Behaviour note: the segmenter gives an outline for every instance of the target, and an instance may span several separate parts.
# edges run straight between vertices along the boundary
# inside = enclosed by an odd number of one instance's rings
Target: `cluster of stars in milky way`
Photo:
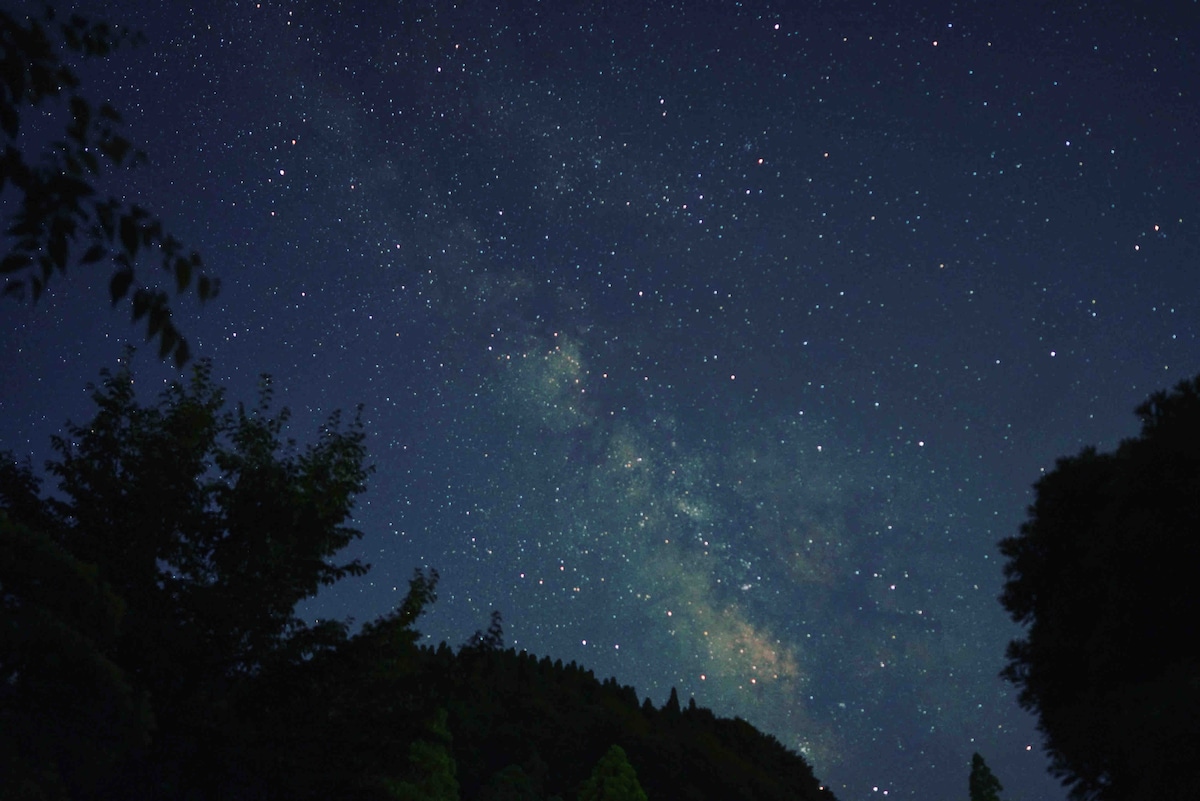
[[[120,107],[152,162],[128,181],[223,278],[221,304],[198,311],[181,305],[178,322],[236,398],[252,400],[259,372],[270,372],[302,438],[333,410],[362,404],[375,471],[355,513],[369,576],[324,592],[304,614],[370,620],[396,603],[416,565],[441,571],[440,601],[420,625],[431,641],[463,642],[499,608],[508,645],[587,666],[663,703],[671,688],[724,716],[740,715],[804,754],[840,798],[961,796],[973,751],[983,752],[1013,798],[1063,798],[1046,768],[1033,722],[998,675],[1013,628],[996,600],[1003,577],[995,543],[1020,525],[1033,481],[1059,456],[1134,433],[1136,403],[1200,369],[1197,323],[1197,23],[1190,16],[1151,18],[1132,4],[947,4],[889,10],[858,2],[698,4],[302,4],[262,1],[202,10],[175,3],[111,5],[112,18],[146,31],[148,46],[116,54],[92,86]],[[83,283],[64,283],[5,331],[4,443],[39,454],[64,418],[87,419],[86,383],[115,361],[131,331],[123,318],[99,316]],[[148,393],[169,373],[146,353],[137,358]]]

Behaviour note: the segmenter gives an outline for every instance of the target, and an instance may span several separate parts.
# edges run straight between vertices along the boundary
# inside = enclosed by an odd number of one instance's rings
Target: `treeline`
[[[445,644],[436,649],[422,649],[419,662],[433,696],[444,700],[456,755],[461,755],[460,780],[465,797],[492,798],[498,775],[526,775],[536,796],[570,798],[611,743],[622,746],[648,796],[653,799],[832,799],[832,794],[822,790],[809,765],[801,757],[745,721],[718,717],[692,700],[682,707],[674,688],[664,706],[655,708],[647,697],[641,704],[633,687],[619,685],[615,679],[598,680],[589,669],[508,649],[467,647],[454,654]]]
[[[202,361],[187,382],[172,383],[151,405],[139,402],[128,363],[94,387],[96,417],[52,439],[55,456],[45,467],[57,491],[44,493],[40,474],[10,453],[0,458],[0,797],[47,801],[62,799],[570,799],[829,799],[802,758],[743,721],[722,719],[692,704],[682,709],[674,692],[662,708],[639,702],[635,691],[580,668],[503,649],[499,618],[460,649],[420,647],[416,621],[436,597],[437,572],[415,571],[402,604],[353,633],[345,622],[308,623],[295,615],[296,604],[342,578],[364,573],[368,566],[336,557],[362,533],[346,524],[368,474],[362,425],[333,417],[307,447],[284,437],[289,414],[272,411],[270,384],[265,380],[257,406],[229,408]]]

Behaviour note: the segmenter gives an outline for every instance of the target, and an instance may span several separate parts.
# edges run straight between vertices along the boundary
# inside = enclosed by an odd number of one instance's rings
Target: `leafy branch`
[[[150,254],[173,279],[177,294],[193,290],[202,303],[217,296],[220,282],[206,272],[199,253],[188,249],[165,229],[163,222],[142,206],[111,197],[102,197],[92,183],[109,169],[130,168],[146,162],[146,155],[121,133],[121,116],[109,103],[94,105],[79,93],[81,79],[61,55],[62,48],[86,58],[107,56],[118,47],[141,43],[143,37],[74,14],[61,21],[48,5],[39,17],[18,18],[0,10],[0,194],[11,187],[16,195],[3,204],[4,250],[0,260],[0,275],[6,279],[3,294],[38,301],[54,274],[65,274],[70,266],[109,262],[115,267],[108,286],[113,307],[129,297],[135,322],[145,319],[147,341],[158,340],[160,358],[171,356],[179,367],[191,357],[188,344],[174,323],[166,291],[139,284],[134,270],[140,256]],[[17,145],[23,114],[65,99],[69,118],[63,137],[50,143],[34,160]]]

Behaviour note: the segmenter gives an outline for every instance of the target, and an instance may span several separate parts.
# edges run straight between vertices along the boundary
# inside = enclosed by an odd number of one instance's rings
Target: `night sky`
[[[971,752],[981,751],[1013,801],[1066,797],[1046,769],[1034,723],[998,674],[1015,628],[997,601],[1003,568],[995,543],[1018,530],[1040,472],[1089,443],[1107,449],[1138,430],[1132,409],[1149,394],[1200,372],[1198,246],[1200,242],[1200,14],[1195,3],[868,3],[650,2],[262,2],[212,4],[108,2],[95,14],[144,30],[149,44],[85,69],[90,96],[115,102],[151,161],[112,184],[154,208],[224,281],[217,303],[176,302],[178,323],[234,399],[254,401],[259,373],[269,373],[302,441],[332,412],[362,404],[374,474],[354,520],[366,534],[349,552],[374,564],[367,577],[343,582],[304,609],[305,616],[372,619],[399,601],[415,566],[440,570],[439,603],[419,625],[432,642],[462,643],[499,608],[508,645],[587,666],[662,704],[671,688],[724,716],[740,715],[805,755],[841,799],[966,797]],[[107,271],[70,273],[35,308],[6,303],[0,394],[0,444],[43,460],[49,436],[93,413],[85,386],[141,335],[107,305]],[[135,359],[144,400],[175,374],[146,348]]]

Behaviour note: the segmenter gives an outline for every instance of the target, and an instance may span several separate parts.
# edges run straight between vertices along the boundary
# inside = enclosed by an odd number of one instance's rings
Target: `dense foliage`
[[[463,797],[487,798],[496,776],[520,774],[536,797],[576,798],[614,743],[636,771],[636,781],[650,799],[832,799],[832,794],[821,789],[808,764],[799,756],[743,720],[720,718],[692,701],[681,708],[673,690],[668,701],[656,709],[646,698],[640,705],[636,691],[611,679],[601,682],[586,668],[517,651],[466,647],[456,652],[445,646],[421,650],[422,679],[447,708]],[[609,754],[609,763],[620,761]]]
[[[110,751],[128,740],[124,759],[160,771],[153,781],[168,787],[188,772],[184,751],[194,758],[198,743],[217,742],[239,723],[231,699],[266,671],[307,659],[346,640],[344,624],[308,625],[295,616],[294,605],[336,579],[366,571],[357,561],[330,561],[360,533],[344,525],[365,479],[363,434],[357,420],[345,431],[335,417],[304,450],[280,439],[288,414],[270,415],[270,385],[265,385],[257,409],[225,410],[222,392],[211,384],[209,364],[201,363],[188,384],[174,383],[153,406],[142,406],[135,397],[133,376],[127,368],[108,374],[92,396],[99,410],[91,421],[51,440],[57,457],[46,466],[57,482],[57,492],[45,498],[30,467],[7,455],[0,473],[5,559],[0,567],[4,622],[0,669],[6,678],[0,715],[17,715],[40,694],[57,699],[61,714],[33,715],[21,725],[47,728],[46,740],[93,742]],[[58,775],[70,791],[91,783],[91,768],[47,762],[34,737],[8,741],[6,755],[26,771]],[[87,706],[102,708],[106,727],[130,733],[128,737],[100,738]],[[90,693],[76,679],[89,681]]]
[[[1036,484],[1036,499],[1018,535],[1002,541],[1001,550],[1008,559],[1002,602],[1015,621],[1027,625],[1026,635],[1010,644],[1005,675],[1019,687],[1021,704],[1037,714],[1056,773],[1072,788],[1073,798],[1107,801],[1188,797],[1200,786],[1200,643],[1195,631],[1200,615],[1200,589],[1194,570],[1200,559],[1200,382],[1198,378],[1154,395],[1136,410],[1142,421],[1140,436],[1122,442],[1114,453],[1097,453],[1093,448],[1062,460]]]
[[[626,754],[620,746],[614,745],[603,756],[581,788],[578,801],[647,801],[647,797],[638,780],[635,769],[629,762]]]
[[[366,565],[337,557],[360,533],[346,524],[368,474],[361,424],[333,418],[305,448],[284,437],[288,412],[271,413],[270,383],[265,381],[257,407],[228,409],[207,362],[200,362],[188,382],[174,382],[152,405],[139,402],[128,366],[107,374],[93,392],[96,417],[52,440],[56,457],[46,466],[57,490],[47,495],[31,466],[7,453],[0,461],[0,776],[0,798],[45,799],[524,799],[593,797],[827,799],[803,759],[741,720],[724,720],[692,704],[682,710],[675,692],[661,710],[639,701],[635,692],[576,667],[504,649],[499,615],[459,650],[420,648],[414,623],[435,597],[437,573],[415,572],[402,604],[352,635],[344,622],[306,623],[295,614],[295,605],[329,583],[365,572]]]

